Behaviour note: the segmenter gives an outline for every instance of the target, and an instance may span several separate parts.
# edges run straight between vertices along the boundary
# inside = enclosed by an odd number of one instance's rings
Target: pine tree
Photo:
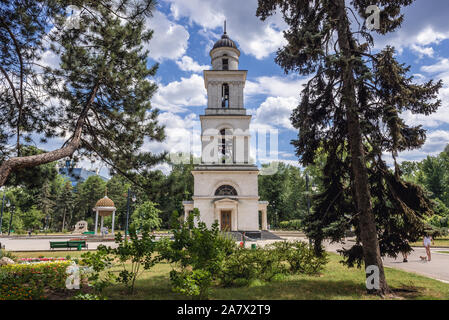
[[[367,291],[384,295],[390,292],[385,277],[381,256],[387,254],[394,255],[401,250],[410,249],[406,240],[413,240],[424,231],[423,215],[432,213],[430,202],[419,187],[401,179],[399,167],[395,165],[395,173],[391,172],[382,158],[383,151],[391,153],[395,161],[398,152],[418,148],[424,144],[426,131],[420,127],[409,127],[400,117],[401,112],[409,110],[416,114],[431,114],[439,107],[441,101],[435,101],[437,93],[443,84],[430,81],[421,85],[413,83],[413,78],[407,75],[409,68],[395,61],[393,48],[388,47],[376,54],[371,54],[370,49],[373,45],[373,39],[365,24],[351,24],[350,17],[367,19],[366,9],[370,5],[377,5],[380,10],[380,27],[377,32],[385,34],[398,28],[402,22],[401,8],[411,4],[412,0],[373,1],[363,0],[350,0],[351,7],[346,6],[345,0],[331,0],[317,1],[259,0],[257,15],[263,20],[275,13],[278,6],[289,29],[283,33],[288,43],[277,52],[276,61],[286,72],[297,72],[303,75],[313,75],[303,89],[301,102],[291,116],[292,124],[299,130],[298,139],[292,142],[303,165],[313,164],[318,148],[322,147],[326,155],[322,184],[325,190],[317,199],[314,214],[309,217],[308,235],[312,238],[318,251],[324,238],[340,241],[349,226],[356,226],[357,243],[348,251],[343,251],[349,265],[364,261],[365,267],[377,266],[379,273],[379,287]],[[359,30],[353,30],[359,25]]]
[[[66,181],[56,201],[55,210],[55,214],[58,220],[61,224],[61,231],[70,229],[69,226],[71,226],[72,221],[71,218],[73,212],[74,206],[74,197],[73,188],[70,181]]]
[[[163,128],[157,122],[158,111],[152,108],[150,100],[157,88],[151,78],[155,76],[158,66],[147,67],[148,51],[143,47],[151,39],[153,32],[145,29],[145,19],[149,18],[154,7],[154,0],[86,1],[80,0],[75,5],[81,9],[78,26],[74,29],[66,25],[69,8],[65,1],[28,1],[0,2],[0,75],[0,143],[4,152],[0,156],[0,186],[4,184],[11,172],[36,166],[74,155],[101,159],[116,171],[125,173],[129,170],[147,168],[163,160],[164,156],[141,151],[144,139],[160,141],[164,138]],[[43,142],[52,137],[61,137],[67,139],[60,149],[25,157],[20,153],[21,145],[31,141],[31,134],[40,133]],[[42,67],[40,71],[35,64],[42,53],[44,37],[51,44],[50,49],[62,59],[59,68]],[[8,140],[15,136],[17,141],[14,151],[3,148]],[[20,141],[25,134],[29,138]],[[17,156],[12,156],[15,150]]]
[[[48,220],[48,225],[49,229],[51,227],[54,220],[54,216],[53,214],[55,209],[55,205],[56,203],[53,198],[51,190],[50,182],[46,181],[42,187],[38,196],[39,198],[39,203],[38,208],[42,213],[44,217]]]

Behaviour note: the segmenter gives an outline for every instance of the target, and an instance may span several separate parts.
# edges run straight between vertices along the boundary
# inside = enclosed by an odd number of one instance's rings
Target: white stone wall
[[[233,186],[236,190],[239,197],[247,197],[258,198],[258,171],[253,171],[200,171],[193,171],[194,179],[194,193],[195,197],[213,197],[217,188],[221,185],[227,184]]]
[[[229,108],[234,109],[244,109],[244,90],[247,71],[242,70],[240,71],[235,71],[231,73],[224,71],[211,71],[208,70],[204,71],[205,81],[205,88],[207,89],[208,99],[208,109],[222,109],[222,85],[226,82],[229,86],[229,94],[230,98],[229,103]]]
[[[250,115],[240,116],[231,116],[221,115],[219,116],[200,116],[202,135],[202,163],[219,163],[218,145],[220,142],[219,134],[221,129],[229,129],[229,133],[232,134],[231,138],[233,142],[233,163],[250,163],[250,144],[251,138],[249,128],[251,117]]]
[[[211,61],[213,69],[214,70],[223,70],[222,60],[224,59],[228,59],[228,62],[229,70],[238,70],[239,64],[239,57],[240,53],[237,49],[229,48],[221,47],[223,48],[217,48],[211,51]]]

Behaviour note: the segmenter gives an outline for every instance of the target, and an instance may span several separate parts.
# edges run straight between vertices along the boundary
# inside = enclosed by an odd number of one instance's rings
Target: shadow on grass
[[[283,281],[273,282],[268,283],[260,282],[258,286],[236,287],[225,288],[221,287],[213,287],[211,290],[210,299],[227,300],[322,300],[349,299],[362,299],[365,294],[365,290],[363,286],[358,283],[349,280],[339,281],[323,280],[318,277],[315,279],[287,279]],[[145,279],[136,280],[135,293],[132,295],[127,294],[124,285],[115,285],[106,290],[106,294],[111,301],[115,299],[122,300],[139,300],[143,299],[154,300],[183,300],[192,298],[172,291],[168,277],[161,275]],[[373,297],[367,297],[365,299],[372,299]]]

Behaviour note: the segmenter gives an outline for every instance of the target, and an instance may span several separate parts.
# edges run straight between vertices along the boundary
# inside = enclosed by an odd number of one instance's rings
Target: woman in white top
[[[423,239],[423,243],[426,250],[427,255],[428,259],[428,261],[431,261],[431,255],[430,248],[431,242],[433,245],[433,240],[431,236],[427,234],[426,235]]]

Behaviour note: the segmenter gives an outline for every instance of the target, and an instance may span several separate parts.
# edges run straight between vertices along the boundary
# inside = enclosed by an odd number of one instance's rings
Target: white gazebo
[[[116,208],[113,201],[105,195],[105,197],[97,201],[96,206],[92,209],[96,212],[95,225],[94,229],[95,231],[95,235],[99,234],[98,233],[97,231],[98,227],[98,216],[102,217],[101,218],[101,225],[100,230],[103,230],[104,217],[112,215],[112,227],[111,234],[114,235],[114,231],[115,217]]]

